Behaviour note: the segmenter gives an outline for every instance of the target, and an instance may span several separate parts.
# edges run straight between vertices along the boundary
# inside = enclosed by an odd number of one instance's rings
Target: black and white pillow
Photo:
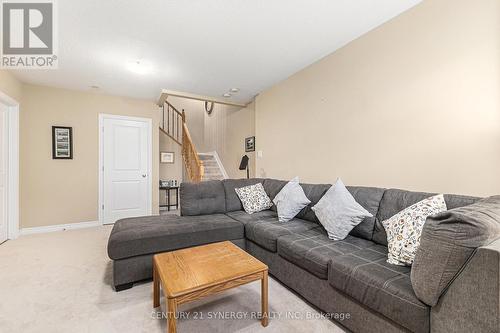
[[[250,214],[264,210],[268,209],[272,206],[272,202],[266,193],[261,183],[256,184],[239,188],[234,188],[242,204],[245,211]]]

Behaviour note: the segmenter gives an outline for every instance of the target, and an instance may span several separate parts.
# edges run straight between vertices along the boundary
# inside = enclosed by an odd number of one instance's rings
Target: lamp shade
[[[246,155],[244,155],[241,160],[239,168],[239,170],[245,170],[248,166],[249,157]]]

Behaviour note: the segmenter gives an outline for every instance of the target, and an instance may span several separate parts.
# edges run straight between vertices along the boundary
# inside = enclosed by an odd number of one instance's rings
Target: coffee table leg
[[[156,308],[160,306],[160,283],[158,273],[156,269],[154,262],[153,264],[153,307]]]
[[[168,299],[168,306],[167,313],[168,323],[168,327],[167,332],[170,333],[176,333],[176,322],[177,304],[175,299]]]
[[[268,324],[269,320],[268,299],[268,273],[267,269],[264,273],[263,271],[263,277],[261,281],[261,295],[262,315],[261,322],[262,326],[266,327]]]

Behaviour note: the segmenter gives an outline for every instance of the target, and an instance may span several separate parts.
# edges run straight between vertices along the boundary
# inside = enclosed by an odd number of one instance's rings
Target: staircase
[[[198,155],[203,164],[204,168],[204,173],[202,181],[215,180],[220,180],[228,178],[227,174],[218,156],[217,152],[213,152],[211,153],[199,153]]]
[[[209,180],[229,178],[228,177],[216,152],[208,153],[198,153],[190,135],[186,122],[186,116],[184,110],[180,112],[168,102],[165,99],[162,110],[162,116],[160,126],[160,131],[172,139],[176,143],[182,147],[182,157],[186,171],[187,176],[189,181],[193,182],[197,182]]]

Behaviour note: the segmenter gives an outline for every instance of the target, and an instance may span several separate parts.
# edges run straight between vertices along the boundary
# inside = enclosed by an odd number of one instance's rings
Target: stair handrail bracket
[[[203,163],[199,158],[198,153],[190,135],[186,122],[186,118],[185,111],[179,112],[175,107],[165,100],[163,104],[160,131],[167,135],[175,142],[181,146],[182,158],[190,181],[194,182],[198,182],[202,181],[204,173],[204,168]]]

